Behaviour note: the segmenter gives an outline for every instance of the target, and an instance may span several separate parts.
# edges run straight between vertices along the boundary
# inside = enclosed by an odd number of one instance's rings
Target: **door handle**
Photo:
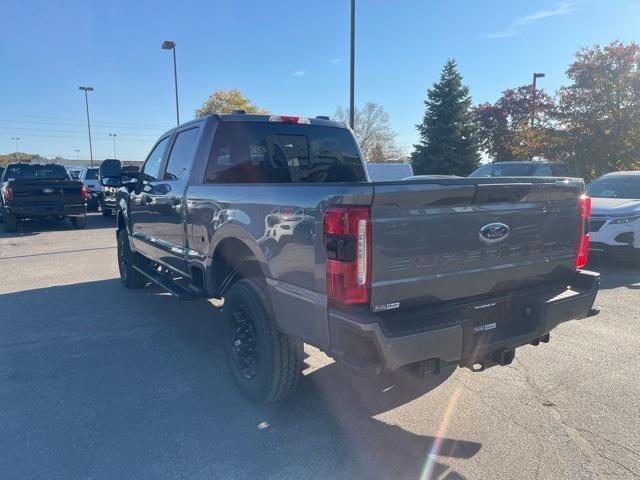
[[[171,205],[177,206],[181,205],[181,198],[177,197],[172,197],[171,203],[173,204]]]
[[[147,204],[151,203],[153,199],[152,198],[150,195],[146,194],[142,194],[141,197],[141,203],[146,204]]]

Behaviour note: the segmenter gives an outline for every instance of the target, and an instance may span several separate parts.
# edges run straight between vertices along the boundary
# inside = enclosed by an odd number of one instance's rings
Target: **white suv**
[[[602,253],[625,257],[640,263],[640,171],[624,171],[603,175],[587,186],[587,193],[592,199],[592,215],[590,219],[590,235],[591,239],[590,250],[595,253]]]

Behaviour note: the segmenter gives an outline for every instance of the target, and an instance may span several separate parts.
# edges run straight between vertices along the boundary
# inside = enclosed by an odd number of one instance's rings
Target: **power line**
[[[67,130],[40,128],[16,127],[8,127],[12,130],[17,130],[21,131],[25,130],[27,131],[44,132],[65,133],[82,134],[85,132],[74,130]],[[142,136],[147,137],[158,138],[161,134],[141,133],[125,133],[121,135],[141,137]],[[108,135],[109,132],[105,131],[103,132],[99,131],[94,133],[98,135]],[[6,126],[3,128],[7,128]]]
[[[96,121],[97,122],[91,122],[97,125],[110,128],[119,127],[125,130],[129,129],[134,130],[148,130],[163,131],[168,130],[172,127],[163,126],[165,127],[143,126],[127,126],[124,124],[120,124]],[[41,125],[67,126],[78,127],[86,126],[82,123],[58,122],[35,121],[19,120],[14,120],[0,119],[0,122],[7,123]]]
[[[51,138],[72,139],[76,140],[85,138],[82,136],[67,136],[55,135],[41,134],[22,133],[19,135],[27,136],[36,137]],[[122,139],[122,141],[127,142],[136,142],[153,143],[153,140],[137,139]],[[110,141],[110,139],[106,138],[96,138],[97,141]],[[0,135],[11,135],[11,133],[5,132],[0,132]]]
[[[79,124],[84,125],[82,119],[75,118],[41,115],[22,114],[10,113],[4,112],[4,115],[23,117],[35,118],[39,118],[70,121],[81,123]],[[98,121],[97,123],[101,123],[113,125],[122,125],[153,127],[168,129],[172,127],[166,125],[152,124],[148,124],[125,122]]]

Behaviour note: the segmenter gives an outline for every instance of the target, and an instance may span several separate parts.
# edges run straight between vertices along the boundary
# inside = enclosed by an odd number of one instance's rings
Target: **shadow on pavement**
[[[209,302],[182,302],[151,289],[132,291],[123,288],[118,279],[0,294],[0,378],[0,472],[11,478],[418,478],[436,438],[412,433],[373,417],[415,399],[437,387],[447,375],[422,382],[397,382],[396,376],[375,379],[354,377],[333,362],[304,376],[298,392],[284,402],[267,406],[252,405],[237,393],[226,371],[218,312]],[[440,437],[438,458],[431,478],[461,478],[442,458],[471,458],[481,449],[481,443]]]
[[[601,282],[600,289],[612,289],[622,287],[640,290],[640,266],[634,264],[630,261],[626,262],[621,259],[613,259],[605,257],[594,257],[589,261],[588,269],[600,272],[601,276]]]
[[[69,219],[60,220],[32,219],[21,221],[18,225],[17,233],[7,233],[4,229],[4,224],[2,224],[2,229],[0,232],[0,238],[11,238],[35,235],[47,231],[64,231],[73,229]],[[116,222],[115,216],[107,217],[103,217],[101,213],[87,213],[87,224],[85,229],[77,231],[107,228],[115,228]]]

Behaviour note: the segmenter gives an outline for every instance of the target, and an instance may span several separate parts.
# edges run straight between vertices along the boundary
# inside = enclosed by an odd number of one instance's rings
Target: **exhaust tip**
[[[494,354],[494,358],[497,363],[502,366],[506,366],[511,364],[515,357],[515,350],[511,349],[504,349],[499,351]]]

